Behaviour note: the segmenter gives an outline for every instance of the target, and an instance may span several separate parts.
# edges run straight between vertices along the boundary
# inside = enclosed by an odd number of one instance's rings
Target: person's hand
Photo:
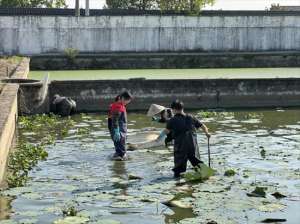
[[[115,128],[113,134],[113,139],[115,142],[119,142],[121,140],[121,136],[120,133],[119,128]]]
[[[163,130],[157,138],[156,141],[158,142],[163,140],[166,136],[166,134],[164,130]]]
[[[205,133],[207,138],[210,139],[211,138],[211,134],[207,132],[208,133]]]

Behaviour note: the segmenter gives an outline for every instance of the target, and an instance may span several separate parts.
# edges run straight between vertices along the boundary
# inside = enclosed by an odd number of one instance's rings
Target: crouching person
[[[167,108],[163,106],[155,104],[152,104],[149,109],[147,113],[147,116],[152,117],[152,121],[155,121],[161,123],[166,123],[173,117],[173,113],[171,109],[172,108]],[[164,140],[166,148],[173,140],[173,136],[171,132],[167,134],[165,140]]]
[[[180,101],[177,100],[171,104],[171,108],[176,115],[167,122],[166,129],[163,130],[157,140],[163,139],[168,133],[172,132],[174,139],[174,169],[173,167],[174,177],[176,178],[180,177],[180,174],[186,171],[187,165],[187,161],[190,161],[194,167],[199,166],[202,162],[200,159],[200,155],[197,141],[197,137],[196,130],[201,128],[209,139],[211,136],[206,126],[193,116],[184,113],[184,104]]]
[[[54,99],[52,103],[53,105],[53,112],[61,116],[68,116],[75,112],[76,108],[76,102],[70,98],[68,97],[64,97],[57,94],[55,96],[54,94]]]
[[[127,105],[131,102],[132,98],[131,94],[129,92],[125,91],[116,97],[115,102],[110,105],[108,116],[108,128],[115,147],[115,153],[113,157],[116,160],[125,160],[127,159],[126,150],[126,146],[127,124],[127,116],[126,105]]]

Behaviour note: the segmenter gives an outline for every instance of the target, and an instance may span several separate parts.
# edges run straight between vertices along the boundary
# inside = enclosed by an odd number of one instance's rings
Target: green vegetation
[[[184,178],[189,182],[202,182],[208,179],[209,179],[209,177],[214,175],[215,173],[215,171],[209,167],[204,164],[201,164],[199,168],[195,168],[195,171],[193,172],[188,172],[184,174]]]
[[[118,69],[88,70],[68,70],[53,71],[49,72],[51,80],[110,80],[118,79],[116,80],[135,78],[158,79],[218,79],[220,78],[231,79],[240,78],[238,79],[249,78],[272,78],[276,77],[280,78],[290,76],[288,77],[296,78],[300,77],[300,68],[235,68],[231,69],[227,68],[226,69],[222,68],[223,69],[126,69],[122,70]],[[31,71],[28,78],[43,80],[45,73],[45,71]]]
[[[229,169],[225,171],[224,176],[231,177],[229,176],[234,176],[236,173],[233,169]]]
[[[216,117],[219,118],[223,118],[227,116],[232,116],[235,114],[232,112],[225,112],[209,111],[202,111],[197,114],[198,116],[199,114],[200,118],[212,118]]]
[[[7,182],[9,187],[19,187],[24,186],[24,185],[28,179],[28,174],[31,169],[37,164],[39,160],[44,160],[47,158],[48,154],[43,145],[34,145],[26,143],[19,143],[17,147],[15,152],[13,152],[9,159],[8,167],[8,171]]]
[[[76,216],[78,213],[78,209],[75,205],[71,205],[69,206],[65,206],[67,207],[63,208],[62,212],[64,216]]]
[[[137,0],[107,0],[106,2],[108,8],[112,9],[116,8],[121,9],[132,9],[141,10],[158,9],[163,10],[188,11],[194,13],[198,12],[206,5],[210,4],[210,5],[214,4],[215,0],[184,0],[180,1],[176,0],[145,0],[141,1]]]
[[[66,7],[66,1],[64,0],[0,0],[0,6],[3,7],[34,7],[32,8],[40,7],[55,8],[59,8]]]
[[[16,149],[10,156],[8,164],[8,171],[7,182],[9,187],[19,187],[24,186],[28,178],[28,174],[31,169],[41,160],[45,160],[48,155],[47,151],[45,150],[45,146],[54,143],[56,138],[60,136],[64,138],[68,132],[69,127],[73,125],[73,121],[70,119],[65,119],[63,120],[58,116],[52,114],[48,115],[42,114],[44,115],[38,115],[27,117],[19,117],[19,122],[20,136]],[[25,143],[26,141],[22,135],[23,132],[34,132],[40,136],[41,140],[39,144],[33,144]]]
[[[42,115],[29,116],[19,117],[19,127],[21,131],[21,135],[23,131],[29,131],[34,132],[39,135],[42,139],[44,144],[58,137],[58,136],[65,137],[68,132],[69,128],[74,124],[74,122],[70,117],[67,119],[62,119],[58,116],[53,114],[45,115],[47,114],[40,114]]]
[[[66,48],[64,51],[64,53],[68,59],[70,63],[74,63],[76,56],[77,58],[78,53],[79,53],[77,49],[71,48]]]
[[[264,192],[268,189],[265,187],[256,187],[255,190],[250,193],[248,193],[246,194],[250,197],[266,197],[266,192]]]

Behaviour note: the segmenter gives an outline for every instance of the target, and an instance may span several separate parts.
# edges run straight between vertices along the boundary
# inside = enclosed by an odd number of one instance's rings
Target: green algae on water
[[[186,180],[186,181],[191,182],[195,182],[200,181],[198,182],[204,181],[208,179],[215,174],[215,170],[214,170],[206,165],[201,163],[200,168],[196,168],[195,170],[196,171],[188,172],[183,175]]]

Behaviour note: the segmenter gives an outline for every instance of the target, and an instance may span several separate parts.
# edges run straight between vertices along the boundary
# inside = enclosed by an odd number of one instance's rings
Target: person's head
[[[170,108],[166,108],[166,109],[160,112],[161,119],[164,119],[166,121],[173,117],[173,114],[171,109]]]
[[[125,91],[123,92],[115,98],[115,101],[119,101],[123,103],[125,105],[129,104],[131,101],[133,97],[132,96],[128,91]]]
[[[171,108],[174,112],[175,113],[179,113],[183,112],[184,107],[184,103],[181,101],[177,100],[173,102],[172,101]]]

